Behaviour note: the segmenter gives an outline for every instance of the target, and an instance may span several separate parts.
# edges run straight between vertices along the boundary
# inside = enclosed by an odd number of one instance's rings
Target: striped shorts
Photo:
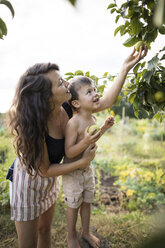
[[[55,202],[57,197],[59,186],[59,181],[57,177],[44,178],[39,175],[38,174],[35,178],[27,173],[25,166],[20,166],[19,160],[17,158],[14,163],[13,180],[10,186],[10,197],[11,215],[11,219],[15,221],[27,221],[32,220],[36,218],[49,209]]]

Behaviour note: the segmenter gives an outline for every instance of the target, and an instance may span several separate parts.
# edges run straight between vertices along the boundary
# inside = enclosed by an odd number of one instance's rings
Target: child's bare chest
[[[91,126],[92,125],[96,124],[96,119],[93,115],[91,118],[87,120],[83,120],[79,122],[78,135],[77,143],[84,138],[84,135],[86,128]]]

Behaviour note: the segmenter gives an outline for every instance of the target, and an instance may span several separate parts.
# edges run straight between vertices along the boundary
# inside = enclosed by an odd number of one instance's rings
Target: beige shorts
[[[95,184],[95,180],[94,171],[93,167],[91,165],[85,169],[79,169],[72,172],[68,174],[63,176],[63,189],[65,196],[65,201],[68,207],[69,206],[71,208],[78,208],[82,203],[83,202],[92,203],[94,199]]]

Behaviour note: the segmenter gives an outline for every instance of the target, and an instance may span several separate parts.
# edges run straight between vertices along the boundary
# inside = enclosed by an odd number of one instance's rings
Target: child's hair
[[[82,86],[83,87],[85,85],[92,85],[90,84],[94,81],[93,80],[85,76],[78,76],[70,80],[70,84],[69,89],[72,96],[70,100],[69,101],[70,105],[72,106],[73,110],[77,111],[77,109],[72,105],[72,101],[74,100],[78,100],[79,98],[79,93],[78,93]]]

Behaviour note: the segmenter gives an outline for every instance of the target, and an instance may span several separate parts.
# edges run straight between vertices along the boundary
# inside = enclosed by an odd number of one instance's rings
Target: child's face
[[[92,84],[81,86],[81,87],[78,91],[79,99],[77,100],[79,105],[79,110],[80,108],[89,111],[93,111],[97,109],[100,105],[99,93],[98,93],[96,88],[94,84],[95,83],[90,83]]]

